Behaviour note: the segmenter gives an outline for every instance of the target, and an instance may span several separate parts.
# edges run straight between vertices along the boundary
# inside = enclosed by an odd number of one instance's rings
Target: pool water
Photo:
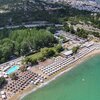
[[[10,69],[8,69],[6,73],[8,74],[8,75],[13,73],[19,69],[19,66],[15,66],[11,67]]]

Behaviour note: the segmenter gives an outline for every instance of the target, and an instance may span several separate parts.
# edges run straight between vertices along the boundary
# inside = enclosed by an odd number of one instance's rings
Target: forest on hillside
[[[91,12],[87,11],[81,11],[77,9],[73,8],[70,6],[66,4],[67,5],[63,4],[55,3],[56,4],[52,3],[48,3],[41,0],[2,0],[0,1],[2,5],[0,5],[0,8],[4,9],[4,8],[9,12],[4,13],[0,13],[0,27],[4,27],[8,25],[23,25],[23,23],[25,24],[29,24],[30,22],[30,24],[35,21],[48,21],[50,23],[61,23],[61,24],[65,22],[66,20],[70,20],[70,18],[71,18],[75,19],[73,20],[75,23],[76,19],[79,20],[84,20],[82,21],[87,22],[89,21],[97,27],[100,27],[100,22],[99,17],[100,19],[100,14],[97,14],[97,17],[91,16]]]
[[[65,27],[65,30],[68,31],[68,26],[65,26],[69,22],[73,25],[74,25],[81,22],[84,23],[94,26],[96,28],[100,28],[100,15],[98,12],[97,14],[87,11],[81,11],[71,7],[71,6],[63,4],[55,3],[56,4],[50,3],[49,3],[39,0],[0,0],[0,9],[5,9],[9,11],[5,13],[0,13],[0,27],[4,27],[12,25],[17,25],[30,24],[35,21],[47,21],[47,22],[56,24],[57,23],[63,24]],[[34,51],[37,51],[44,47],[50,47],[54,45],[57,41],[54,37],[52,33],[55,33],[53,31],[55,30],[53,26],[51,29],[51,33],[45,29],[23,29],[18,29],[12,30],[14,29],[8,29],[4,28],[3,30],[0,30],[0,63],[2,63],[9,60],[13,57],[18,57],[22,55],[25,55]],[[71,31],[71,33],[73,33],[81,37],[82,37],[86,38],[89,32],[85,32],[84,30],[78,30],[78,32],[74,32],[72,28]],[[99,37],[100,35],[96,33],[92,33],[96,35],[95,36]],[[86,33],[85,35],[82,33]]]

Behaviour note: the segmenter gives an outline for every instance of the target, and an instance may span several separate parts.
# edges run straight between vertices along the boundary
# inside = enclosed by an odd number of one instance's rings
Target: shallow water
[[[35,92],[30,94],[24,98],[22,99],[25,100],[100,100],[100,55],[96,55],[98,56],[95,56],[84,62],[77,67],[67,73],[66,73],[58,78],[54,81],[49,84],[43,88],[40,89]]]

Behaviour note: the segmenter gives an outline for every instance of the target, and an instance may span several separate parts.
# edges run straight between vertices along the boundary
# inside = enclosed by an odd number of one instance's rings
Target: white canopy
[[[62,53],[67,56],[68,56],[72,54],[73,53],[71,49],[70,51],[66,51]]]
[[[83,46],[89,47],[93,45],[95,43],[93,42],[85,42],[87,43],[83,44]]]
[[[35,82],[33,81],[31,81],[31,84]]]
[[[26,69],[29,70],[31,68],[29,67]]]
[[[2,95],[2,98],[5,99],[6,97],[6,95]]]
[[[40,81],[41,82],[43,82],[42,78]]]
[[[5,75],[3,76],[6,78],[9,76]]]
[[[1,91],[1,95],[5,94],[5,92],[3,91]]]
[[[6,67],[2,70],[5,71],[9,68],[11,67],[9,66]]]

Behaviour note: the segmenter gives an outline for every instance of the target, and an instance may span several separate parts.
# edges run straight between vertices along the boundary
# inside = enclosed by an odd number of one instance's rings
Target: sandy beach
[[[67,67],[66,67],[55,74],[51,76],[46,80],[45,81],[45,82],[36,86],[31,85],[24,90],[16,94],[8,100],[15,100],[16,97],[16,100],[20,100],[25,96],[26,96],[31,93],[34,92],[39,89],[45,86],[54,80],[58,77],[67,72],[76,67],[78,66],[76,65],[78,65],[84,61],[96,55],[96,54],[100,54],[100,50],[95,50],[93,51],[80,59],[71,64]]]

